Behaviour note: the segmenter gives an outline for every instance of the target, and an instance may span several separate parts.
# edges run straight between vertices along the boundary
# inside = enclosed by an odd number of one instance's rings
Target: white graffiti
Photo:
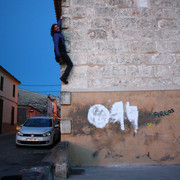
[[[100,104],[99,104],[92,106],[89,110],[88,115],[88,119],[90,123],[94,125],[98,128],[104,128],[109,121],[109,110],[108,112],[107,108]]]
[[[127,119],[131,122],[134,128],[134,132],[136,133],[138,128],[138,111],[137,106],[130,106],[128,101],[127,103],[126,101],[126,112],[124,112],[123,103],[122,101],[118,102],[115,102],[112,107],[109,113],[109,111],[107,108],[100,104],[98,104],[91,106],[88,112],[88,121],[92,124],[98,128],[103,128],[109,123],[120,123],[121,130],[125,130],[124,124],[124,120]]]
[[[125,130],[124,125],[124,117],[123,102],[122,101],[114,103],[110,111],[110,115],[111,119],[110,117],[110,122],[114,123],[119,122],[120,122],[121,128],[121,130]]]

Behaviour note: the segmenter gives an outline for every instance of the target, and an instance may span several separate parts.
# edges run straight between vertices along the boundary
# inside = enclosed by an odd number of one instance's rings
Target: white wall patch
[[[121,128],[121,130],[125,130],[124,127],[124,117],[123,102],[121,101],[119,102],[114,103],[111,109],[110,114],[110,122],[116,123],[114,122],[120,122]]]
[[[110,113],[107,108],[100,104],[95,105],[91,106],[88,112],[88,121],[92,124],[98,128],[104,128],[109,122],[112,123],[120,123],[121,129],[121,130],[125,130],[124,123],[124,115],[123,102],[122,101],[114,103],[110,111]],[[132,124],[134,128],[134,132],[136,133],[138,128],[138,111],[137,106],[130,106],[128,101],[127,103],[126,101],[126,115],[128,119]]]
[[[136,133],[138,128],[138,113],[137,106],[129,106],[129,102],[126,102],[126,113],[128,120],[132,123],[134,128],[134,132]]]
[[[98,105],[94,105],[90,107],[88,114],[88,118],[89,122],[98,128],[104,128],[109,121],[109,110],[108,112],[107,108],[100,104],[96,104]]]

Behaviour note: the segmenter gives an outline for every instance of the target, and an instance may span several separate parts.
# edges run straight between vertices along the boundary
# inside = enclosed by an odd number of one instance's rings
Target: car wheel
[[[54,134],[52,146],[54,146],[56,142],[55,136]]]

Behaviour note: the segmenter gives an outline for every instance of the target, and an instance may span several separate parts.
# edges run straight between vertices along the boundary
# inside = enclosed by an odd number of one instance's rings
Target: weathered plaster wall
[[[72,134],[62,135],[62,140],[68,140],[70,143],[70,160],[72,165],[110,165],[133,164],[176,164],[180,163],[180,138],[179,134],[180,126],[180,114],[179,110],[180,104],[180,9],[180,0],[62,0],[62,13],[64,17],[62,22],[63,32],[69,53],[74,64],[73,70],[70,76],[68,85],[62,85],[62,91],[67,91],[71,92],[71,99],[62,106],[62,118],[72,119]],[[105,110],[94,109],[96,121],[103,120],[103,115],[107,121],[104,128],[97,128],[97,124],[88,120],[88,115],[90,107],[97,104]],[[127,101],[133,107],[134,111],[138,110],[138,129],[136,134],[132,123],[136,121],[128,119],[125,105]],[[120,105],[119,119],[112,111],[113,104],[123,101],[123,111]],[[165,111],[164,116],[157,117],[153,116],[154,112],[158,112]],[[122,127],[119,122],[124,122],[124,132]],[[98,114],[103,114],[106,110],[106,113],[99,117]],[[173,108],[174,112],[167,112]],[[64,71],[63,65],[60,73]]]
[[[63,32],[70,55],[75,66],[69,80],[69,85],[62,86],[62,90],[75,91],[87,91],[108,90],[112,91],[133,90],[141,90],[180,89],[180,1],[178,0],[62,0],[62,13],[64,17],[62,27],[64,28]],[[62,66],[62,71],[65,69]]]
[[[70,163],[74,166],[78,165],[82,166],[89,165],[111,165],[134,164],[180,164],[180,108],[180,91],[135,91],[133,92],[91,92],[81,93],[75,92],[71,94],[71,105],[62,105],[62,118],[67,118],[72,119],[72,133],[62,135],[62,141],[70,141]],[[126,119],[124,120],[125,130],[121,131],[120,122],[110,123],[111,117],[104,128],[98,128],[88,121],[88,114],[90,107],[96,104],[100,104],[107,108],[108,111],[110,111],[114,103],[122,101],[124,105],[124,110],[126,112],[125,103],[129,102],[131,106],[136,106],[138,111],[138,130],[135,134],[133,125]],[[160,117],[154,115],[155,112],[159,113]],[[96,111],[96,115],[101,112]],[[172,109],[172,112],[166,113]],[[161,111],[165,112],[163,115]]]

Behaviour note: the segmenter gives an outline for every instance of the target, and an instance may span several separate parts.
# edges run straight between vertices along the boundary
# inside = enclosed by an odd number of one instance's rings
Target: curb
[[[24,169],[19,172],[19,175],[9,176],[5,176],[0,179],[3,180],[54,180],[54,167],[53,163],[49,162],[42,162],[36,166],[33,167],[29,169]]]
[[[54,173],[55,177],[64,179],[66,180],[69,175],[69,167],[70,169],[69,162],[69,143],[67,142],[62,142],[58,144],[51,150],[52,152],[51,154],[46,156],[42,161],[45,162],[52,162],[54,165]]]
[[[30,180],[28,179],[37,180],[54,180],[54,164],[51,162],[42,162],[38,164],[36,165],[38,166],[35,166],[29,169],[25,169],[20,172],[21,175],[22,173],[22,180]]]

